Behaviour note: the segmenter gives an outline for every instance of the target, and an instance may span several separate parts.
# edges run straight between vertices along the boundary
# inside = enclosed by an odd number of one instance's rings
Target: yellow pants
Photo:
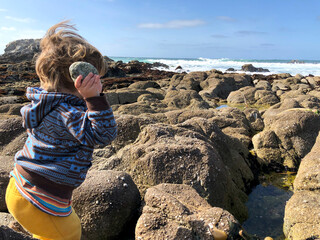
[[[80,220],[74,211],[67,217],[57,217],[46,213],[40,210],[34,206],[20,194],[15,185],[15,179],[11,177],[6,193],[6,201],[7,207],[12,216],[28,231],[33,234],[34,238],[45,240],[80,240],[81,236],[81,225]]]

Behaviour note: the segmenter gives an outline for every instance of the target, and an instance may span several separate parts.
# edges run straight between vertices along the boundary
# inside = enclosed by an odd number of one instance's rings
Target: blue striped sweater
[[[93,149],[95,145],[107,145],[116,137],[117,129],[112,110],[106,100],[105,96],[101,96],[90,98],[83,100],[71,94],[52,92],[48,92],[40,88],[28,88],[26,96],[32,103],[21,108],[21,112],[23,119],[23,125],[27,130],[28,137],[22,150],[18,152],[15,157],[15,163],[30,173],[34,173],[52,182],[73,188],[77,187],[85,180],[86,174],[91,165]]]

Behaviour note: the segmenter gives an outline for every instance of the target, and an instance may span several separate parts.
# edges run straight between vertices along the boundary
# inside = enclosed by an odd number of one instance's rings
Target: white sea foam
[[[239,71],[244,64],[252,64],[254,67],[267,69],[271,72],[267,73],[261,73],[264,74],[285,73],[289,73],[293,76],[297,74],[307,75],[311,74],[316,76],[320,76],[320,62],[311,62],[309,61],[305,63],[289,63],[290,60],[255,60],[232,60],[224,58],[220,59],[211,59],[207,58],[191,59],[148,59],[144,59],[144,60],[151,63],[156,62],[160,62],[165,64],[169,66],[168,70],[173,71],[179,72],[179,70],[175,70],[178,66],[182,67],[183,71],[189,72],[196,71],[207,71],[212,69],[216,69],[225,72],[229,68],[233,68]]]

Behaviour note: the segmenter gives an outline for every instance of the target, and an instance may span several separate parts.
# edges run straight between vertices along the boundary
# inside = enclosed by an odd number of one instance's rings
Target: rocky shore
[[[114,111],[119,130],[117,139],[110,146],[97,148],[94,152],[93,165],[86,180],[74,193],[74,207],[82,222],[84,239],[212,239],[216,228],[228,234],[228,239],[250,239],[240,224],[249,216],[245,204],[251,190],[258,182],[258,176],[268,171],[298,171],[294,184],[294,195],[288,202],[285,210],[284,233],[288,239],[320,239],[320,182],[319,144],[320,116],[318,110],[320,106],[320,77],[284,74],[269,75],[222,72],[214,69],[204,72],[178,73],[156,70],[156,67],[167,67],[158,63],[151,64],[134,61],[128,63],[116,62],[106,57],[109,66],[108,71],[102,78],[103,88]],[[34,69],[34,59],[39,51],[36,40],[20,40],[8,45],[4,55],[0,56],[0,153],[2,163],[0,167],[0,239],[11,239],[14,233],[16,239],[30,239],[7,213],[4,196],[9,177],[9,172],[13,166],[13,155],[23,146],[26,136],[21,124],[20,108],[28,103],[24,96],[26,87],[40,85]]]

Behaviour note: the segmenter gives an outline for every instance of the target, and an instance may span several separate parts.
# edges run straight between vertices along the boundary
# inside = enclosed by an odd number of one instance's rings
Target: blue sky
[[[107,56],[144,57],[199,58],[197,57],[216,58],[247,59],[301,59],[320,60],[320,0],[221,0],[97,0],[4,0],[0,0],[0,53],[2,53],[6,44],[13,40],[25,38],[41,38],[49,27],[58,22],[69,19],[76,25],[80,34]]]

